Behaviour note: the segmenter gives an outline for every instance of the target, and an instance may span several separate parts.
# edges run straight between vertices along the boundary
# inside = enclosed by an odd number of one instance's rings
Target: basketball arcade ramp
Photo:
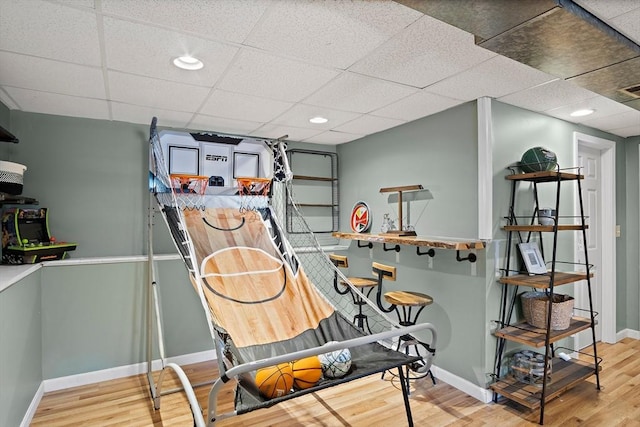
[[[148,378],[155,409],[159,408],[165,371],[172,368],[177,374],[190,402],[195,426],[212,426],[219,420],[276,404],[282,401],[386,370],[398,369],[409,426],[413,424],[402,366],[420,363],[420,370],[429,370],[435,352],[436,332],[431,323],[402,327],[392,321],[372,303],[365,307],[373,333],[365,333],[351,322],[355,307],[333,278],[348,282],[323,252],[293,200],[283,143],[277,141],[269,147],[266,142],[249,138],[167,131],[157,133],[155,117],[150,128],[150,178],[152,195],[149,208],[149,281],[147,315],[147,338]],[[220,375],[212,384],[207,409],[204,416],[187,377],[178,365],[165,362],[157,284],[153,260],[152,222],[156,204],[169,229],[202,304],[216,351]],[[352,356],[352,368],[346,376],[334,379],[324,378],[315,386],[270,399],[263,398],[254,382],[255,370],[343,348],[348,348]],[[429,333],[431,353],[425,358],[392,350],[401,336],[414,333],[421,329]],[[217,398],[223,383],[236,380],[235,411],[217,414]],[[157,329],[162,370],[156,385],[151,371],[153,327]],[[282,226],[286,206],[290,221],[306,232],[287,235]],[[361,295],[356,288],[347,283],[351,291]]]

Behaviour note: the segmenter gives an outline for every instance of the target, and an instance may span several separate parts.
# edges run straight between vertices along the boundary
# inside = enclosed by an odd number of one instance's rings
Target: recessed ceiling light
[[[583,110],[578,110],[571,113],[570,116],[575,117],[580,117],[589,115],[594,113],[596,111],[592,109],[581,109]]]
[[[328,122],[328,119],[320,116],[317,116],[310,119],[309,118],[309,122],[316,124],[322,124]]]
[[[196,58],[191,56],[186,55],[174,59],[173,62],[174,65],[179,68],[192,71],[202,69],[204,65],[200,60]]]

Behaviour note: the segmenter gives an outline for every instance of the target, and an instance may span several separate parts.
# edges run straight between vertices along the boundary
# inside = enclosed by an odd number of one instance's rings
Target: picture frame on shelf
[[[545,262],[540,250],[538,243],[534,242],[530,242],[528,243],[522,243],[518,244],[519,250],[526,267],[527,271],[530,275],[539,274],[543,274],[547,273],[547,270]]]

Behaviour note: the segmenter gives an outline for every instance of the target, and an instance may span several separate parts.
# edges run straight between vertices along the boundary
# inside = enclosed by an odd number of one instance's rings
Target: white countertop
[[[25,264],[21,265],[0,265],[0,292],[1,292],[13,284],[36,271],[42,267],[42,264]]]

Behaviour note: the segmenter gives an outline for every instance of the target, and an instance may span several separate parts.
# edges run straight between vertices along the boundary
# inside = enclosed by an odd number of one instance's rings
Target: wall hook
[[[383,243],[383,250],[386,251],[390,251],[395,250],[395,252],[400,252],[400,248],[401,249],[399,244],[397,244],[393,247],[391,247],[387,248],[386,243]]]
[[[457,250],[456,253],[456,260],[460,262],[462,261],[466,261],[467,260],[472,263],[476,262],[477,258],[475,254],[470,252],[468,256],[463,258],[461,257],[460,256],[460,250]]]
[[[435,251],[433,248],[429,248],[427,251],[423,252],[420,251],[420,247],[416,247],[416,251],[417,255],[428,255],[428,256],[433,258],[435,255]]]
[[[360,248],[364,248],[366,247],[370,249],[373,247],[373,243],[372,242],[368,242],[365,244],[361,244],[361,241],[358,240],[357,242],[357,246]]]

